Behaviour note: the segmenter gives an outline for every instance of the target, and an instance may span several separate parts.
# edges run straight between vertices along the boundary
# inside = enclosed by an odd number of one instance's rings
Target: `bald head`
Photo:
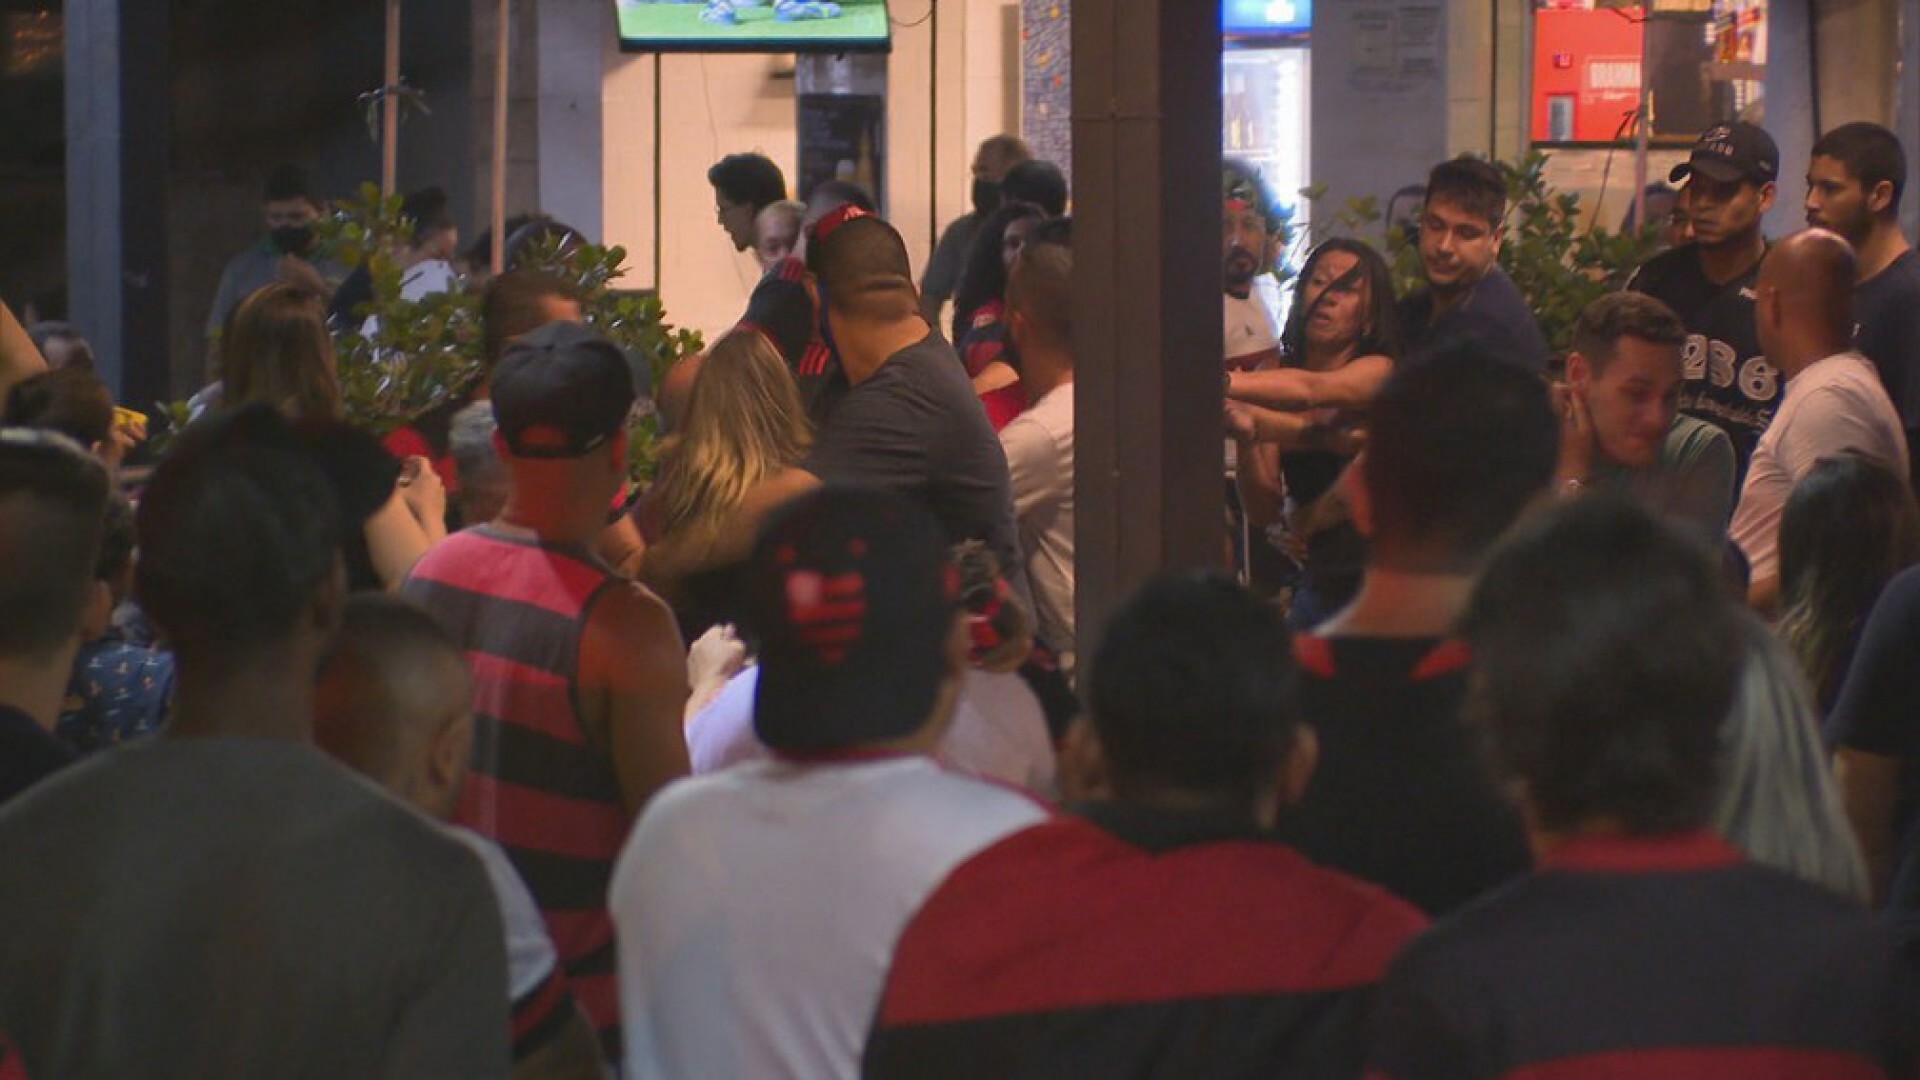
[[[1773,247],[1765,259],[1758,279],[1756,321],[1765,354],[1789,376],[1812,362],[1852,347],[1854,326],[1853,293],[1856,257],[1850,244],[1838,234],[1822,229],[1809,229],[1790,236]]]
[[[316,703],[315,736],[322,749],[422,812],[438,819],[451,815],[470,756],[472,682],[461,650],[430,616],[402,600],[379,594],[357,594],[349,599],[338,639],[322,670]]]

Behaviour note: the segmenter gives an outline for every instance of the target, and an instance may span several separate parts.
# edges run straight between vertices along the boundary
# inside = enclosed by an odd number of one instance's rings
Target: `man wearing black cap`
[[[539,902],[569,981],[612,1056],[620,1052],[612,925],[606,911],[606,887],[630,823],[657,789],[688,770],[680,719],[688,691],[680,635],[669,609],[646,589],[612,573],[592,550],[627,475],[627,418],[636,393],[620,350],[576,323],[554,323],[525,335],[509,347],[492,377],[491,396],[512,488],[499,519],[450,537],[417,563],[403,591],[446,624],[468,655],[476,680],[474,760],[455,820],[502,843]]]
[[[967,663],[968,641],[941,525],[916,502],[876,490],[828,487],[801,497],[778,514],[761,535],[745,570],[743,630],[759,645],[754,731],[776,756],[673,785],[648,807],[621,856],[609,899],[619,928],[621,1001],[628,1030],[627,1076],[855,1076],[896,938],[921,901],[954,867],[993,841],[1046,816],[1043,806],[1016,792],[947,772],[927,756],[947,729]]]
[[[1761,232],[1761,218],[1774,203],[1779,164],[1778,150],[1770,135],[1755,125],[1739,122],[1711,127],[1697,142],[1688,161],[1673,168],[1669,180],[1683,182],[1695,241],[1658,255],[1642,266],[1627,287],[1659,298],[1680,315],[1688,331],[1680,411],[1720,426],[1733,441],[1739,474],[1743,477],[1752,451],[1780,403],[1783,381],[1761,350],[1754,323],[1755,285],[1768,245]]]

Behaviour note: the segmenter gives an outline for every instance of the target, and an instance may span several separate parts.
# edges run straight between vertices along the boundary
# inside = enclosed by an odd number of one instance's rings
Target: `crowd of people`
[[[1223,163],[1223,521],[1220,565],[1153,579],[1098,628],[1075,625],[1074,370],[1073,248],[1066,177],[1010,135],[978,148],[970,212],[945,230],[923,272],[865,190],[834,180],[798,200],[765,156],[732,154],[708,171],[726,240],[763,270],[738,323],[655,384],[587,324],[578,287],[512,257],[563,226],[530,216],[508,231],[506,273],[480,273],[435,189],[408,197],[402,290],[479,294],[482,372],[381,439],[346,418],[333,339],[364,329],[371,284],[328,263],[312,233],[324,207],[292,169],[268,178],[263,241],[226,268],[210,317],[219,373],[151,470],[126,467],[147,432],[95,372],[82,326],[0,324],[0,1076],[813,1077],[1901,1077],[1920,1067],[1920,591],[1920,260],[1898,228],[1905,153],[1884,127],[1845,124],[1813,147],[1804,232],[1762,235],[1783,163],[1765,130],[1742,122],[1710,129],[1676,170],[1667,247],[1552,342],[1500,260],[1510,202],[1501,170],[1469,156],[1433,166],[1416,226],[1422,285],[1399,296],[1390,262],[1361,238],[1322,238],[1284,289],[1287,218],[1255,168]],[[634,481],[632,422],[649,399],[666,433],[656,476]]]

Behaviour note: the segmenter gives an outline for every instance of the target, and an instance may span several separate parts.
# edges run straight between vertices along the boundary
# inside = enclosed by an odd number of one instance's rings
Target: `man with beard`
[[[1418,246],[1427,286],[1408,295],[1400,303],[1400,322],[1407,357],[1432,353],[1448,345],[1470,342],[1499,358],[1537,372],[1545,370],[1549,349],[1527,302],[1497,261],[1504,234],[1507,194],[1505,181],[1499,169],[1486,161],[1463,157],[1440,163],[1430,171],[1419,227]]]
[[[1827,133],[1814,146],[1808,170],[1805,208],[1808,224],[1837,232],[1853,245],[1858,259],[1854,292],[1857,346],[1876,368],[1904,423],[1910,455],[1920,434],[1920,260],[1901,231],[1898,217],[1906,170],[1904,149],[1891,131],[1877,124],[1849,123]]]
[[[1254,281],[1264,266],[1270,228],[1277,220],[1277,209],[1255,167],[1235,158],[1223,162],[1222,189],[1224,308],[1224,376],[1230,380],[1232,373],[1272,369],[1280,360],[1278,334],[1270,313],[1254,294]],[[1247,482],[1270,489],[1277,497],[1280,473],[1278,444],[1233,435],[1225,441],[1226,523],[1233,565],[1259,592],[1268,593],[1283,584],[1288,575],[1285,562],[1271,545],[1257,541],[1264,533],[1258,520],[1249,528],[1248,514],[1239,494],[1239,471],[1248,471]]]
[[[943,232],[922,274],[921,289],[921,309],[923,318],[932,326],[941,326],[940,311],[955,292],[977,225],[1002,202],[1001,184],[1007,173],[1016,166],[1031,159],[1031,151],[1023,140],[1014,135],[1000,134],[984,140],[977,149],[972,165],[971,203],[973,210],[952,222]]]
[[[1755,327],[1756,282],[1769,245],[1761,233],[1761,217],[1773,205],[1779,164],[1778,148],[1766,131],[1749,123],[1736,123],[1710,128],[1697,142],[1688,160],[1672,169],[1670,181],[1686,181],[1684,196],[1695,241],[1652,258],[1635,273],[1627,288],[1659,298],[1679,315],[1688,330],[1680,411],[1720,426],[1734,442],[1738,474],[1743,477],[1755,446],[1780,404],[1783,384],[1776,367],[1762,354]]]

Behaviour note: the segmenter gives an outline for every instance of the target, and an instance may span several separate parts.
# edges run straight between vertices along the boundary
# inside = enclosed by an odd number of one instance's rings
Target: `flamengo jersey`
[[[1370,1077],[1402,1080],[1465,1077],[1529,1080],[1862,1080],[1897,1075],[1916,1030],[1898,995],[1890,934],[1871,914],[1836,893],[1745,861],[1738,851],[1708,832],[1650,837],[1585,837],[1564,842],[1542,855],[1542,869],[1438,924],[1401,956],[1380,991],[1369,1055]]]
[[[1393,956],[1426,924],[1423,915],[1382,890],[1320,867],[1242,821],[1210,815],[1173,815],[1118,803],[1102,803],[1010,837],[957,868],[903,932],[863,1065],[868,1078],[1207,1077],[1352,1077],[1359,1072],[1365,1019],[1375,985]]]
[[[569,983],[612,1056],[619,1050],[619,1020],[613,930],[605,902],[613,865],[630,826],[611,761],[588,742],[575,701],[580,634],[593,605],[608,589],[624,583],[588,552],[542,544],[528,531],[486,525],[460,532],[429,551],[412,571],[402,594],[435,616],[464,648],[475,683],[474,761],[454,820],[501,844],[538,903]]]
[[[1708,280],[1701,266],[1696,245],[1689,244],[1654,256],[1637,271],[1626,287],[1662,300],[1681,318],[1689,334],[1684,354],[1680,412],[1716,424],[1730,436],[1736,455],[1736,488],[1760,436],[1779,406],[1785,383],[1760,351],[1755,324],[1755,288],[1760,268],[1759,260],[1742,276],[1721,285]]]

